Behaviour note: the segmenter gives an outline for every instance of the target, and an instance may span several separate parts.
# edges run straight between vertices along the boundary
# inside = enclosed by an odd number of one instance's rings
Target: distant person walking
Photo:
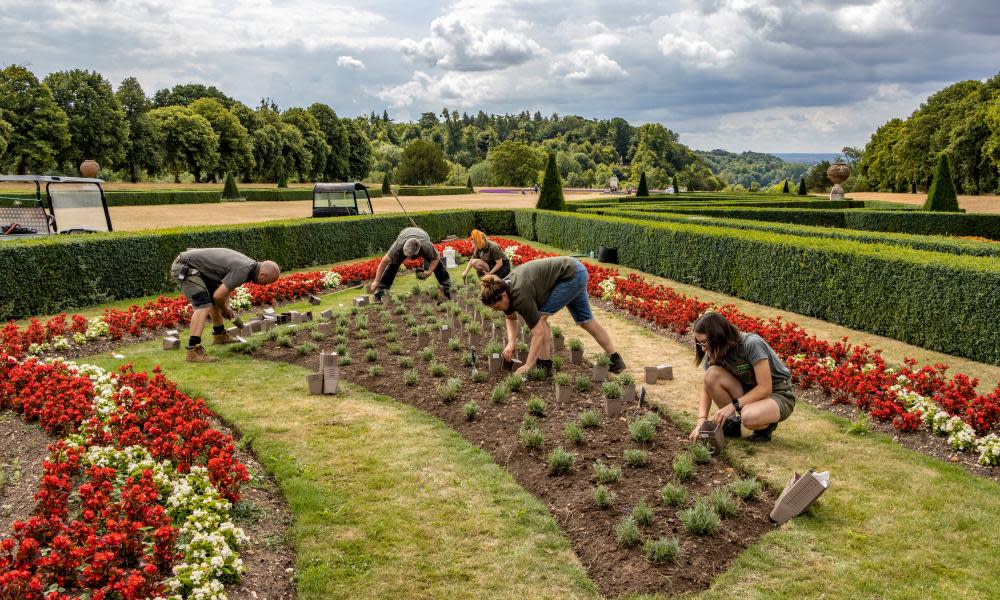
[[[416,273],[417,278],[422,280],[427,278],[432,271],[435,276],[444,296],[450,300],[450,276],[426,231],[417,227],[409,227],[402,230],[379,264],[375,277],[370,287],[370,291],[374,293],[376,302],[380,302],[386,290],[391,288],[400,267],[407,259],[423,258],[423,270]]]
[[[488,274],[503,278],[511,273],[511,265],[509,259],[498,244],[488,239],[484,233],[478,230],[472,230],[470,238],[474,246],[474,252],[461,276],[465,281],[471,269],[475,269],[481,277]]]
[[[589,302],[587,287],[589,276],[585,266],[574,258],[562,256],[534,260],[518,266],[504,280],[494,275],[486,275],[481,282],[481,300],[483,304],[506,314],[507,345],[503,350],[503,357],[509,361],[514,356],[518,334],[517,314],[522,317],[531,330],[531,340],[527,359],[517,373],[526,373],[537,365],[551,375],[554,346],[547,318],[563,308],[567,308],[577,324],[590,334],[599,345],[610,355],[612,363],[610,369],[614,373],[621,373],[626,367],[607,331],[594,319]]]
[[[719,313],[709,311],[696,321],[693,328],[696,346],[696,364],[705,364],[704,384],[699,399],[697,423],[689,438],[696,440],[702,424],[711,417],[718,428],[722,426],[726,437],[741,437],[741,425],[753,431],[747,440],[756,442],[769,441],[779,422],[787,419],[794,410],[795,400],[790,381],[790,370],[764,339],[753,333],[742,332]],[[709,418],[709,411],[713,402],[718,409]]]
[[[207,355],[201,343],[201,337],[205,323],[210,316],[213,324],[213,340],[215,344],[228,344],[236,341],[225,332],[224,318],[232,319],[236,316],[230,306],[230,292],[245,283],[252,282],[264,285],[275,282],[281,274],[277,264],[271,261],[258,262],[234,250],[223,248],[205,248],[201,249],[190,249],[180,254],[173,262],[170,272],[194,310],[191,319],[186,361],[191,362],[216,362],[216,358]]]

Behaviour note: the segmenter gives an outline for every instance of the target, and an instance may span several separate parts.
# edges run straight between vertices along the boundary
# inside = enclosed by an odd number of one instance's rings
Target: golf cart
[[[315,183],[313,190],[313,204],[312,217],[329,217],[373,214],[373,208],[365,185],[359,182],[353,183]]]
[[[112,231],[110,215],[102,186],[103,180],[74,177],[24,175],[20,176],[0,176],[0,239],[19,239],[55,234],[91,233]],[[35,187],[34,198],[21,195],[4,195],[3,183],[21,184],[33,183]],[[45,194],[42,196],[42,184],[45,184]]]

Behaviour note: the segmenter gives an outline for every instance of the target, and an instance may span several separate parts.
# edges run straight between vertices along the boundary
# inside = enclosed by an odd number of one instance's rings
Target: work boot
[[[228,333],[219,334],[213,335],[213,343],[217,345],[226,345],[236,343],[237,340],[229,336]]]
[[[772,433],[777,428],[777,423],[773,423],[763,429],[753,431],[750,436],[748,436],[746,441],[751,442],[770,442]]]
[[[187,348],[186,362],[199,363],[212,363],[217,362],[217,358],[207,355],[202,345],[199,345]]]
[[[624,361],[618,352],[616,352],[610,356],[611,362],[609,369],[611,373],[617,374],[622,372],[626,369],[626,365]]]
[[[737,414],[732,414],[723,422],[723,432],[725,437],[737,438],[741,437],[741,417]]]

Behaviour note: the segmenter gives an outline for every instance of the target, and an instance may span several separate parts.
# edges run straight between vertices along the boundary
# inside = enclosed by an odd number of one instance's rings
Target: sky
[[[0,0],[0,64],[24,64],[40,77],[54,71],[77,68],[98,70],[116,86],[124,77],[136,76],[150,97],[159,88],[190,82],[209,84],[252,106],[268,96],[282,108],[325,102],[344,117],[386,110],[395,121],[416,120],[423,111],[541,112],[597,118],[624,117],[635,125],[657,121],[679,134],[681,142],[698,149],[774,152],[836,152],[846,145],[862,147],[876,128],[893,117],[906,117],[932,93],[958,80],[990,78],[1000,72],[1000,0],[723,0],[613,1],[496,0],[492,1],[370,0],[366,2],[299,0]]]

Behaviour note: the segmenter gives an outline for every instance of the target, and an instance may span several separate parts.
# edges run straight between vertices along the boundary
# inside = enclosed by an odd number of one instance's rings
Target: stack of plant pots
[[[645,369],[645,383],[651,385],[656,384],[659,379],[659,371],[658,367],[654,366],[646,366]]]

